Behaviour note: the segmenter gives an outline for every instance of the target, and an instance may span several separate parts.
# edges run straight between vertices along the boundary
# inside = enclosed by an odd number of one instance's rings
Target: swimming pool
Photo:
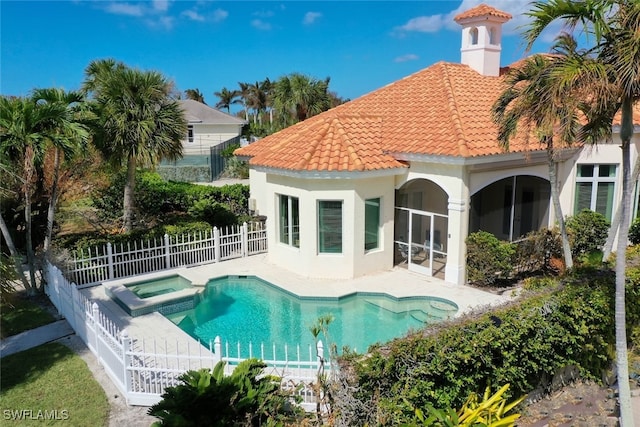
[[[274,344],[281,349],[285,343],[292,349],[299,343],[305,348],[315,342],[309,328],[323,315],[330,314],[335,318],[329,326],[329,341],[336,344],[339,350],[346,346],[353,350],[363,352],[372,344],[403,336],[412,329],[417,329],[430,322],[437,322],[451,317],[459,310],[455,303],[441,298],[423,297],[395,298],[386,294],[358,293],[338,298],[299,297],[254,276],[227,276],[209,280],[193,309],[164,315],[194,338],[207,345],[218,336],[232,345],[239,342],[246,347],[250,341],[256,347],[263,343],[268,346]]]

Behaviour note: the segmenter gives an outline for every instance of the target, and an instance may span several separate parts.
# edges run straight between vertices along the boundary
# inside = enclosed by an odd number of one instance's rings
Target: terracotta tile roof
[[[250,164],[299,171],[364,171],[403,167],[392,155],[410,154],[447,156],[465,158],[501,154],[505,152],[497,144],[497,129],[491,119],[491,106],[504,89],[502,77],[481,76],[467,65],[440,62],[361,97],[306,120],[236,151],[237,155],[252,157]],[[510,141],[510,153],[542,149],[533,138],[526,138],[523,132]]]
[[[328,112],[306,120],[237,151],[236,154],[254,156],[250,163],[262,166],[301,171],[323,171],[328,172],[365,171],[404,167],[402,163],[382,151],[382,118],[366,114],[343,114],[339,115]]]
[[[484,16],[492,16],[509,20],[512,18],[512,15],[485,4],[480,4],[480,5],[459,14],[454,17],[454,20],[457,22],[463,20]]]

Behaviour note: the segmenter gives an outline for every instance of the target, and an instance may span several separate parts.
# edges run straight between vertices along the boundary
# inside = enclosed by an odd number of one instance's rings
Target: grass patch
[[[22,293],[11,295],[11,304],[4,304],[0,305],[0,337],[4,338],[31,329],[51,323],[56,320],[50,312],[43,308],[45,304],[50,304],[44,295],[39,295],[32,298],[28,298]]]
[[[100,385],[96,382],[84,361],[69,348],[59,343],[51,343],[2,358],[0,370],[0,407],[2,411],[3,425],[10,424],[5,418],[13,413],[6,411],[23,411],[24,420],[16,420],[15,424],[30,426],[61,424],[81,426],[106,426],[108,420],[109,406],[106,395]],[[59,418],[46,420],[47,415]],[[36,419],[40,413],[42,419]]]

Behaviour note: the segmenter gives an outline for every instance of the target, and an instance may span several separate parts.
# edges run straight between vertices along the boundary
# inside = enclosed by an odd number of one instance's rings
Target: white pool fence
[[[73,254],[73,259],[65,264],[65,276],[78,285],[94,284],[109,280],[173,268],[197,265],[253,255],[267,252],[267,237],[265,223],[253,222],[221,229],[214,227],[211,231],[169,236],[167,233],[161,238],[129,242],[125,244],[107,244],[90,248]]]
[[[244,359],[240,355],[248,347],[249,355],[263,360],[267,365],[265,373],[276,375],[282,379],[282,388],[295,391],[302,399],[302,406],[308,410],[315,410],[315,399],[314,386],[317,372],[322,367],[319,361],[324,355],[323,343],[319,340],[317,348],[284,348],[285,360],[277,360],[276,354],[284,354],[274,345],[268,347],[261,343],[256,349],[250,344],[246,345],[225,343],[218,337],[206,347],[186,340],[182,343],[163,340],[148,340],[130,336],[127,330],[121,328],[102,311],[97,303],[86,297],[75,284],[66,279],[60,269],[47,262],[45,271],[46,285],[45,290],[51,301],[98,360],[114,383],[130,405],[150,406],[160,401],[166,388],[180,384],[178,377],[188,370],[211,369],[221,360],[226,362],[225,372],[229,374],[238,363]]]

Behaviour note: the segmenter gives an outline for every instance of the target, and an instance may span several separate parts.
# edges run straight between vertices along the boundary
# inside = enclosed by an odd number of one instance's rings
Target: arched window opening
[[[474,27],[475,28],[471,28],[470,33],[470,44],[473,45],[477,45],[478,43],[478,29]]]

